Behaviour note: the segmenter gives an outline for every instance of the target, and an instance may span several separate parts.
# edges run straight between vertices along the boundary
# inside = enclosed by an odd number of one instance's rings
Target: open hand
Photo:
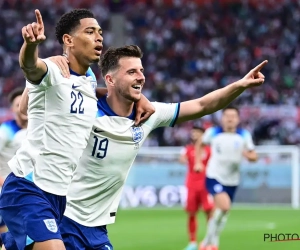
[[[34,22],[23,27],[22,30],[22,35],[24,39],[24,41],[28,44],[38,44],[46,40],[46,36],[44,34],[44,26],[42,18],[42,16],[39,10],[35,10],[36,20],[36,22]]]
[[[246,75],[240,81],[240,82],[244,88],[249,88],[262,85],[264,83],[265,77],[260,71],[268,62],[266,59],[265,61],[264,61],[254,68]]]
[[[57,65],[60,70],[61,74],[66,78],[70,78],[69,62],[66,56],[52,56],[54,57],[49,57],[50,60]]]
[[[154,112],[155,114],[155,108],[152,104],[146,97],[142,95],[142,97],[136,104],[136,111],[135,126],[137,126],[141,125],[141,123],[145,122]]]

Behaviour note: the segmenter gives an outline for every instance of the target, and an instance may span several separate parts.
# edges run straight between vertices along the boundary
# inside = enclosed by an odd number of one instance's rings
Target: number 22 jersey
[[[96,83],[94,74],[89,70],[85,77],[72,73],[69,79],[62,76],[58,67],[48,59],[43,60],[47,66],[47,72],[39,85],[34,85],[27,81],[26,85],[29,90],[28,117],[28,121],[27,136],[22,145],[13,158],[8,162],[9,166],[14,174],[19,177],[23,177],[35,183],[38,187],[47,192],[58,195],[65,196],[72,177],[73,172],[87,144],[92,127],[96,117],[97,109],[97,100],[95,94]]]

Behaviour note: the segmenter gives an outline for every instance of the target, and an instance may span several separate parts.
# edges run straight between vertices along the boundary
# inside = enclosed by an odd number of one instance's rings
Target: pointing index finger
[[[259,72],[268,62],[268,60],[266,60],[264,61],[258,65],[252,70],[255,72]]]
[[[37,21],[37,22],[39,25],[43,25],[43,21],[42,16],[39,10],[37,9],[36,8],[35,13]]]

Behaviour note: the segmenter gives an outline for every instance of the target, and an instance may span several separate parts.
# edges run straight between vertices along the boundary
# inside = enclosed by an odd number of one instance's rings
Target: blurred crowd
[[[23,40],[21,34],[22,26],[35,20],[33,8],[29,8],[29,2],[35,2],[34,7],[40,9],[44,20],[47,39],[41,47],[40,52],[42,57],[61,54],[62,50],[54,35],[55,23],[64,12],[76,7],[92,8],[103,30],[105,46],[110,46],[113,36],[109,26],[111,11],[117,11],[126,17],[125,28],[126,44],[138,44],[144,52],[143,62],[145,67],[146,81],[143,93],[151,100],[166,102],[178,102],[200,97],[207,93],[224,86],[242,77],[254,66],[267,58],[270,62],[263,71],[267,81],[262,87],[246,91],[235,103],[241,107],[261,107],[267,105],[285,105],[286,112],[299,106],[300,80],[299,76],[300,64],[299,28],[300,24],[300,2],[289,0],[282,1],[278,0],[252,1],[257,3],[249,5],[249,1],[232,1],[235,3],[223,4],[218,1],[207,1],[203,4],[192,1],[177,0],[171,1],[127,0],[114,9],[110,3],[119,1],[89,0],[81,1],[51,0],[38,1],[0,0],[0,20],[1,24],[0,45],[0,107],[8,106],[6,96],[15,86],[24,86],[24,79],[18,64],[18,54]],[[300,142],[300,133],[297,117],[290,117],[286,121],[286,116],[278,117],[272,117],[244,116],[243,124],[253,133],[257,143],[296,144]],[[147,142],[148,145],[181,145],[188,140],[188,130],[194,124],[188,123],[175,129],[158,129]],[[218,122],[218,114],[196,121],[201,125],[210,126]],[[99,71],[95,68],[99,85],[103,85]]]

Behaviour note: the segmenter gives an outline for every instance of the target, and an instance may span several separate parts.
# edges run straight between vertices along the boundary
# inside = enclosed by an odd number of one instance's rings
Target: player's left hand
[[[60,70],[62,75],[66,78],[70,78],[69,62],[66,56],[52,56],[54,57],[49,57],[50,60],[58,66]]]
[[[264,83],[265,77],[260,71],[262,70],[262,69],[268,62],[269,61],[265,60],[254,68],[240,80],[239,81],[240,84],[245,88],[249,88],[262,85]]]
[[[154,107],[148,99],[147,99],[143,94],[141,98],[136,104],[136,111],[135,126],[137,126],[144,122],[154,113],[155,113],[155,109]]]

